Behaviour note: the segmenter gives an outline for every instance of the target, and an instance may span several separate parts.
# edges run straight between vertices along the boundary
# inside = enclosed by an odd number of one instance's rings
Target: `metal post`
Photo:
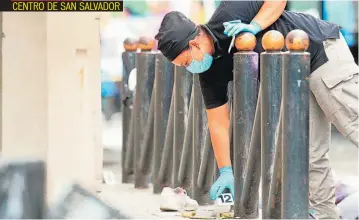
[[[172,182],[174,186],[179,186],[178,176],[182,151],[183,143],[184,141],[185,127],[188,122],[187,120],[189,109],[192,87],[193,76],[186,69],[182,67],[176,66],[175,71],[174,87],[175,89],[173,94],[174,102],[174,122],[173,153],[173,161]]]
[[[282,105],[281,106],[279,118],[278,133],[276,136],[276,147],[275,152],[274,167],[272,176],[271,181],[268,202],[268,206],[262,208],[267,208],[267,212],[270,219],[280,219],[281,217],[281,201],[282,179],[282,151],[281,153],[282,139]]]
[[[135,114],[134,135],[135,133],[134,144],[134,152],[136,164],[135,168],[138,168],[138,164],[140,157],[140,152],[141,144],[144,139],[145,122],[146,124],[151,97],[154,82],[155,62],[155,53],[144,51],[137,54],[136,59],[136,66],[137,70],[136,85],[135,97],[136,107],[132,113]],[[148,188],[149,179],[148,175],[143,174],[139,169],[135,169],[135,188]]]
[[[132,111],[129,125],[129,129],[128,134],[124,134],[127,136],[126,149],[125,160],[122,173],[125,173],[124,176],[127,176],[127,179],[124,180],[126,181],[122,180],[123,183],[126,183],[133,182],[134,178],[134,167],[135,163],[134,156],[134,127],[135,119],[135,115]],[[135,101],[131,109],[135,109],[136,107],[136,103]]]
[[[234,155],[233,130],[233,121],[234,123],[233,114],[233,81],[232,81],[228,83],[227,90],[228,101],[229,115],[230,120],[229,131],[230,152],[230,156],[231,164],[235,164],[234,163],[233,157]],[[217,168],[217,175],[219,175],[219,171]]]
[[[125,166],[125,160],[127,152],[128,141],[128,135],[130,127],[131,110],[132,106],[133,99],[132,94],[129,90],[128,85],[128,78],[130,73],[135,66],[135,60],[136,52],[127,51],[122,53],[123,68],[122,79],[120,85],[121,97],[122,103],[121,107],[122,117],[122,149],[121,158],[122,170]],[[129,175],[128,173],[123,170],[122,173],[122,183],[129,183],[133,181],[133,175]]]
[[[192,185],[191,187],[192,179],[192,148],[191,148],[193,141],[192,142],[193,137],[192,132],[193,134],[193,97],[194,93],[192,91],[191,96],[191,97],[188,116],[187,123],[184,136],[184,140],[182,150],[179,168],[178,177],[178,181],[179,185],[182,185],[186,190],[189,196],[192,197]],[[193,89],[193,84],[192,87]]]
[[[152,93],[150,105],[148,113],[147,120],[145,125],[144,138],[142,143],[141,144],[140,153],[139,168],[138,166],[139,172],[144,173],[142,174],[147,175],[150,173],[152,165],[152,158],[153,148],[154,122],[154,93],[156,85],[154,85]]]
[[[155,92],[153,95],[155,96],[154,113],[154,141],[153,164],[153,170],[152,174],[153,178],[153,193],[159,193],[162,191],[162,187],[157,180],[158,178],[158,173],[160,169],[162,154],[164,143],[166,129],[168,121],[170,105],[171,103],[173,86],[174,76],[174,65],[160,53],[156,54],[155,75]]]
[[[259,92],[257,102],[255,113],[255,118],[254,122],[251,136],[249,154],[246,166],[244,184],[243,188],[243,192],[241,196],[239,205],[242,218],[250,219],[257,218],[259,214],[258,209],[259,189],[261,173],[261,113],[261,88],[259,88]]]
[[[172,162],[171,164],[169,159],[173,154],[172,149],[173,151],[173,142],[174,132],[173,134],[174,126],[174,98],[172,98],[171,101],[169,113],[168,121],[165,134],[164,145],[162,153],[160,166],[158,174],[158,179],[156,179],[157,184],[158,184],[162,187],[169,186],[173,187],[175,186],[171,185],[172,169],[173,164]],[[172,94],[175,92],[174,90]],[[175,90],[175,88],[172,89]]]
[[[282,143],[283,172],[282,176],[283,180],[282,187],[282,218],[287,219],[309,219],[308,208],[308,195],[309,191],[308,180],[309,128],[309,93],[308,78],[310,71],[310,54],[306,52],[290,52],[284,54],[282,87],[283,107],[282,130],[283,128]]]
[[[234,156],[233,134],[233,120],[234,122],[233,115],[233,81],[230,81],[227,86],[228,107],[229,113],[230,124],[229,125],[229,134],[230,152],[230,156],[231,164],[234,164],[233,156]],[[219,176],[219,171],[217,162],[215,159],[214,164],[214,169],[215,167],[214,176],[215,181]]]
[[[212,144],[211,141],[210,133],[208,131],[208,135],[206,141],[206,145],[209,146],[208,157],[207,168],[205,172],[206,172],[205,181],[202,187],[205,192],[209,192],[211,187],[216,180],[217,179],[216,172],[218,170]],[[205,194],[209,197],[208,193]]]
[[[235,191],[235,217],[242,217],[245,213],[241,213],[240,202],[241,195],[243,190],[244,180],[243,176],[246,162],[247,162],[248,153],[253,125],[258,92],[258,54],[250,51],[246,52],[238,52],[234,54],[234,69],[233,92],[233,125],[234,165]]]
[[[202,150],[198,177],[197,180],[197,185],[200,189],[209,190],[213,182],[214,178],[214,167],[213,165],[215,160],[214,157],[214,152],[212,146],[209,129],[207,129],[205,136],[204,142],[204,146]]]
[[[193,129],[192,160],[192,186],[196,186],[199,173],[200,162],[201,154],[202,149],[204,145],[204,138],[208,128],[206,121],[206,116],[203,99],[200,88],[199,80],[198,76],[194,76],[193,81],[194,86],[192,92],[194,93],[193,97],[193,118],[194,122],[193,125]],[[193,198],[197,200],[199,204],[205,204],[210,203],[209,197],[203,189],[204,188],[193,187],[193,193],[192,191]]]
[[[281,102],[281,87],[283,52],[267,52],[269,51],[261,53],[260,58],[261,99],[261,152],[262,168],[261,166],[262,176],[261,180],[262,188],[262,219],[268,219],[270,217],[266,211],[267,210],[270,184],[273,171],[276,142],[276,135],[278,132],[279,115]]]

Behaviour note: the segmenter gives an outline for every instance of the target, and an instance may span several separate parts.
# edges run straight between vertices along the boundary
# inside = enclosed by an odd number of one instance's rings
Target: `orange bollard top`
[[[143,36],[139,38],[139,48],[143,51],[150,51],[154,48],[155,44],[155,40],[151,38]]]
[[[307,34],[304,31],[297,29],[289,32],[286,37],[285,42],[286,46],[289,51],[302,51],[302,52],[307,50],[309,46],[309,38]]]
[[[123,46],[124,44],[124,49],[127,51],[136,51],[138,47],[138,41],[136,39],[132,38],[126,38],[124,41]]]
[[[256,45],[256,38],[253,34],[246,32],[247,33],[242,33],[237,36],[235,40],[235,46],[238,51],[253,51]]]
[[[280,51],[283,49],[284,45],[284,37],[280,32],[275,30],[272,30],[265,33],[262,38],[262,45],[265,51]]]

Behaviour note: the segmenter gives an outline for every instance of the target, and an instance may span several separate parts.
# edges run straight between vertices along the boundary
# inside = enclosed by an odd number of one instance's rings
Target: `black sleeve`
[[[238,19],[240,19],[245,23],[250,23],[252,20],[257,14],[262,6],[264,2],[263,0],[254,0],[252,1],[231,1],[225,2],[225,4],[228,10],[230,10],[233,15],[234,16]]]
[[[211,78],[207,78],[203,76],[199,75],[199,79],[202,93],[206,109],[210,109],[218,107],[223,105],[227,103],[228,99],[227,94],[227,85],[225,84],[219,84],[212,79]]]
[[[255,14],[257,14],[264,3],[264,1],[262,0],[256,0],[254,1],[250,1],[251,5],[251,8]]]

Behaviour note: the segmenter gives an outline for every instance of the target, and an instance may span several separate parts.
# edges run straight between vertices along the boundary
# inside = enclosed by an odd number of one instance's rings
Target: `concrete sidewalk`
[[[133,184],[124,184],[108,185],[104,184],[101,193],[99,193],[100,198],[117,209],[122,213],[127,216],[131,218],[138,219],[156,219],[160,218],[181,219],[185,219],[180,216],[181,213],[177,212],[161,212],[159,208],[160,202],[160,195],[153,194],[151,188],[147,189],[135,189]]]
[[[114,208],[118,210],[124,215],[134,219],[157,219],[161,218],[168,219],[189,219],[181,216],[182,212],[163,212],[159,209],[160,205],[160,194],[153,194],[152,186],[150,184],[150,188],[144,189],[135,189],[133,183],[129,184],[122,184],[120,178],[116,175],[110,170],[106,170],[104,175],[111,176],[111,184],[102,184],[102,191],[98,195],[103,201],[110,205]],[[205,206],[200,206],[196,213],[202,217],[206,216],[210,217],[213,212],[213,205],[209,205]]]

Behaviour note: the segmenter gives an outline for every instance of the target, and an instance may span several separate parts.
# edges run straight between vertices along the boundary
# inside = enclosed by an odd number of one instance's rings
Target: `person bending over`
[[[158,33],[155,37],[158,42],[158,48],[174,65],[186,67],[189,72],[199,75],[200,84],[206,109],[211,139],[220,175],[211,187],[209,196],[214,200],[227,188],[234,194],[234,180],[230,157],[229,124],[229,111],[227,101],[227,88],[228,82],[233,80],[233,55],[236,51],[235,47],[228,53],[229,46],[233,35],[237,36],[241,32],[249,32],[255,35],[260,43],[263,34],[270,30],[277,30],[285,36],[292,30],[300,29],[306,32],[311,40],[308,50],[311,56],[309,84],[311,90],[309,99],[310,111],[310,137],[309,176],[310,206],[315,213],[315,217],[322,219],[338,219],[339,215],[335,203],[335,187],[333,175],[329,162],[328,152],[330,143],[331,124],[332,122],[342,135],[358,146],[358,67],[341,33],[338,25],[318,19],[313,16],[284,10],[286,5],[286,1],[258,1],[222,1],[208,22],[203,25],[196,25],[182,13],[175,11],[169,12],[164,16]],[[260,53],[264,51],[262,45],[258,43],[253,51]]]

